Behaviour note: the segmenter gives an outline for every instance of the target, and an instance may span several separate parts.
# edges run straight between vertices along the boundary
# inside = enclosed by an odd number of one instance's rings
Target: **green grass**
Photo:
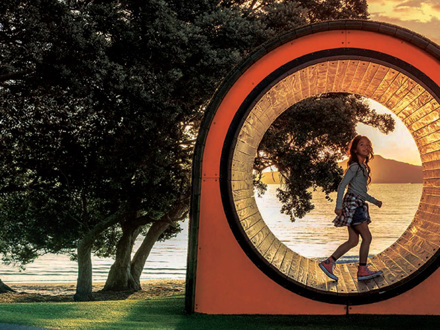
[[[32,303],[0,304],[0,323],[10,323],[52,328],[71,329],[209,329],[341,329],[376,329],[380,328],[395,329],[434,329],[440,327],[440,317],[430,316],[370,316],[366,315],[334,316],[240,316],[205,315],[201,314],[185,315],[184,310],[184,297],[180,295],[171,297],[146,300],[107,301],[99,302],[75,303]]]

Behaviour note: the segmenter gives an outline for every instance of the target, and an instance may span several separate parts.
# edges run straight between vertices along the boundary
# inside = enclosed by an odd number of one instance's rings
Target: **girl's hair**
[[[369,185],[371,181],[371,175],[370,177],[371,169],[368,164],[370,160],[374,158],[372,143],[368,137],[361,135],[356,135],[351,141],[348,147],[347,153],[346,153],[349,158],[347,164],[347,170],[352,163],[356,162],[359,166],[358,170],[363,168],[360,164],[357,156],[356,152],[355,152],[359,143],[361,139],[366,139],[368,142],[370,146],[370,154],[365,160],[368,178],[367,183],[367,185]],[[364,174],[365,176],[365,171]]]

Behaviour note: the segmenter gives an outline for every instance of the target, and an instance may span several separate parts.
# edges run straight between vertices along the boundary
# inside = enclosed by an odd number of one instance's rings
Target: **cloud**
[[[371,17],[372,20],[385,22],[397,25],[411,30],[426,37],[436,43],[440,45],[440,19],[436,17],[431,17],[430,21],[426,22],[422,22],[418,20],[404,20],[397,17],[391,17],[379,14],[372,14]]]

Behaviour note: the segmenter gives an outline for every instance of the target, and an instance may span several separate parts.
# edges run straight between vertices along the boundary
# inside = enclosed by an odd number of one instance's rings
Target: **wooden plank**
[[[440,129],[440,120],[436,120],[427,125],[416,130],[414,128],[416,127],[412,127],[413,131],[412,134],[415,139],[416,140],[420,140],[421,138],[425,138],[429,136],[429,135],[433,133],[437,133]]]
[[[386,105],[389,101],[392,105],[391,99],[392,100],[396,95],[397,99],[394,103],[397,103],[397,101],[400,97],[395,94],[399,91],[398,90],[402,88],[405,89],[405,84],[408,79],[409,78],[405,75],[399,72],[397,72],[397,74],[389,87],[384,94],[380,97],[379,101],[380,103]]]
[[[436,252],[439,248],[438,233],[431,230],[424,229],[422,226],[423,224],[421,223],[413,222],[408,228],[406,232],[411,234],[412,236],[417,237],[422,241],[423,241],[422,245],[426,250],[432,254]],[[427,226],[426,222],[424,225]],[[437,227],[436,225],[434,228]]]
[[[413,134],[415,138],[416,143],[421,146],[434,142],[439,140],[439,133],[438,129],[439,123],[438,124],[439,116],[438,111],[434,111],[428,114],[424,117],[420,119],[409,127],[408,128]]]
[[[392,269],[392,271],[397,277],[399,281],[403,281],[409,276],[416,270],[412,265],[409,268],[406,266],[411,265],[407,262],[404,264],[403,258],[396,254],[389,253],[385,254],[381,254],[381,258],[388,267],[388,269]]]
[[[405,274],[405,275],[402,279],[414,273],[419,269],[415,266],[404,258],[401,253],[406,251],[402,251],[398,246],[394,245],[393,245],[381,253],[382,258],[387,258],[392,262],[398,266]]]
[[[440,186],[426,186],[422,188],[422,193],[424,194],[436,196],[440,196]],[[435,222],[440,223],[440,219],[439,219],[436,217],[432,217],[431,221],[432,220]],[[440,214],[436,214],[436,216],[440,215]]]
[[[292,262],[294,256],[294,252],[292,251],[283,244],[282,244],[286,249],[286,253],[283,259],[282,263],[279,268],[282,273],[288,276],[289,272]]]
[[[395,282],[395,276],[387,269],[385,265],[378,257],[378,255],[375,256],[369,259],[369,264],[371,264],[369,267],[370,270],[376,270],[374,271],[382,270],[383,274],[373,279],[379,289],[383,289],[391,285]]]
[[[277,248],[277,249],[272,259],[270,261],[268,258],[268,261],[272,263],[272,265],[278,269],[280,269],[281,266],[288,250],[286,246],[277,239],[277,244],[276,242]]]
[[[274,235],[274,239],[271,245],[264,255],[264,257],[268,262],[272,263],[273,260],[277,254],[281,247],[281,243]]]
[[[338,263],[335,269],[334,270],[334,274],[338,277],[338,281],[336,282],[337,286],[337,290],[338,294],[343,295],[344,295],[350,292],[349,291],[350,287],[347,287],[347,285],[343,276],[343,266],[340,266],[343,264]]]
[[[356,293],[360,292],[360,289],[358,285],[357,280],[355,281],[351,275],[346,263],[342,263],[340,264],[342,277],[345,283],[347,289],[347,293]]]
[[[411,109],[406,109],[399,113],[398,117],[404,122],[407,127],[410,126],[425,116],[433,111],[437,108],[438,108],[438,104],[435,99],[430,99],[430,101],[418,109],[411,112],[408,111]]]
[[[380,102],[381,97],[385,94],[392,85],[398,74],[398,71],[393,69],[389,69],[385,76],[379,85],[374,93],[371,98],[379,102]]]
[[[395,114],[402,120],[410,116],[417,111],[423,107],[431,101],[432,101],[432,95],[427,91],[423,89],[423,93],[422,93],[407,106],[405,107],[400,111],[395,111]]]
[[[257,247],[263,257],[267,259],[268,257],[272,257],[273,259],[273,255],[277,252],[275,251],[277,250],[273,251],[273,243],[277,240],[273,233],[272,234],[269,230],[269,233]]]
[[[430,156],[429,158],[425,158],[423,162],[423,170],[436,170],[440,169],[440,157],[437,153],[437,155],[433,154],[428,155]],[[438,185],[437,188],[440,188],[440,185]]]
[[[439,230],[440,226],[436,223],[433,223],[426,220],[427,221],[413,221],[413,222],[409,228],[416,230],[416,235],[424,238],[428,242],[432,245],[432,251],[436,252],[440,246],[440,235]]]
[[[328,67],[327,75],[326,88],[326,92],[334,92],[334,83],[335,83],[338,66],[338,61],[330,61]]]
[[[266,93],[265,93],[257,103],[256,108],[257,109],[258,109],[259,114],[258,119],[263,123],[263,127],[265,127],[269,125],[273,122],[276,117],[276,115],[273,109],[276,107],[276,98],[272,97],[272,93],[270,91]]]
[[[247,155],[255,157],[257,148],[254,146],[252,146],[242,141],[238,140],[235,146],[235,149]]]
[[[402,235],[399,239],[401,243],[400,244],[404,245],[406,249],[419,258],[425,262],[432,256],[431,252],[425,247],[424,242],[424,241],[413,235]]]
[[[243,157],[241,156],[245,154],[243,154],[238,152],[234,152],[231,168],[231,171],[248,173],[252,173],[252,163]],[[255,159],[255,157],[250,157],[247,155],[245,156],[250,158]]]
[[[393,276],[391,280],[392,283],[395,283],[403,279],[408,275],[399,265],[389,258],[384,254],[380,254],[378,257],[384,264],[384,274],[387,269]]]
[[[296,280],[297,281],[299,270],[300,263],[302,258],[302,256],[294,252],[293,251],[293,255],[291,264],[288,272],[288,276]]]
[[[247,207],[249,208],[244,208],[240,210],[236,210],[238,216],[240,220],[243,219],[245,219],[249,217],[253,216],[257,214],[259,214],[259,212],[258,208],[252,207]]]
[[[405,98],[413,89],[417,84],[416,83],[416,82],[409,78],[405,76],[406,78],[402,83],[402,84],[399,88],[390,99],[387,100],[385,104],[388,109],[393,109],[396,105],[401,103],[402,99],[406,99]]]
[[[251,237],[250,238],[251,242],[253,243],[255,247],[259,248],[260,245],[265,241],[267,237],[272,234],[270,230],[267,226],[268,225],[264,224],[260,231],[259,231],[254,235]],[[266,241],[261,247],[259,250],[261,254],[261,249],[267,249],[268,247],[268,243]]]
[[[331,279],[323,272],[319,266],[319,261],[317,261],[316,266],[316,271],[318,284],[321,289],[327,291],[337,293],[337,290],[335,281]]]
[[[240,210],[249,208],[253,208],[255,204],[255,199],[252,197],[253,198],[249,198],[234,202],[235,208],[238,212]],[[255,214],[256,212],[254,213],[250,212],[248,213]]]
[[[312,65],[307,68],[307,72],[309,79],[310,92],[310,96],[313,96],[317,94],[318,74],[318,70],[319,66],[317,65]]]
[[[248,229],[256,224],[257,222],[262,221],[263,221],[261,216],[259,213],[259,212],[244,219],[241,219],[240,223],[243,229],[247,232]]]
[[[400,253],[403,258],[404,258],[416,268],[420,268],[425,262],[426,261],[422,259],[410,252],[406,247],[407,246],[402,245],[398,239],[395,244],[395,248],[400,250]]]
[[[257,233],[261,231],[263,227],[267,227],[266,226],[265,222],[261,219],[255,223],[251,226],[245,230],[247,235],[250,239],[256,235]]]
[[[419,209],[424,211],[426,212],[435,213],[439,211],[440,211],[440,205],[439,205],[435,203],[428,203],[427,198],[424,197],[426,196],[422,196],[422,198],[419,204]]]
[[[379,65],[377,71],[376,71],[374,76],[367,89],[363,95],[368,96],[366,97],[372,98],[372,96],[375,92],[376,90],[379,86],[389,70],[389,68]]]
[[[307,284],[308,268],[309,259],[301,256],[301,258],[299,264],[298,272],[296,278],[297,281],[305,285]]]
[[[310,97],[310,89],[308,76],[307,71],[307,69],[302,69],[304,70],[300,70],[300,74],[301,90],[302,99],[304,99]]]
[[[440,159],[440,151],[435,152],[422,154],[420,154],[421,162],[422,160],[423,165],[425,165],[430,162],[437,161]],[[425,168],[426,167],[422,168],[425,169]]]
[[[318,79],[316,92],[319,94],[327,92],[326,91],[327,85],[326,87],[327,81],[328,68],[329,62],[327,61],[319,64],[317,64],[318,68]]]
[[[395,243],[386,250],[383,252],[387,253],[389,249],[390,253],[391,254],[387,254],[388,257],[393,260],[400,265],[401,268],[405,270],[407,274],[411,274],[415,272],[419,269],[419,264],[418,266],[419,261],[410,252],[405,249],[399,244]]]
[[[348,92],[353,80],[357,69],[359,64],[359,61],[355,60],[348,60],[347,69],[346,69],[344,78],[341,85],[341,91],[349,93]]]
[[[232,193],[234,201],[238,201],[244,199],[255,196],[254,195],[254,193],[253,189],[246,189],[242,190],[232,190]]]
[[[368,62],[368,67],[356,91],[357,94],[365,95],[367,90],[375,75],[379,67],[379,65],[374,63]]]
[[[414,103],[414,102],[422,93],[427,91],[424,88],[418,84],[415,84],[411,90],[393,107],[388,109],[392,111],[396,114],[400,113],[401,111],[410,105]]]
[[[317,289],[323,290],[322,289],[318,281],[317,270],[317,262],[314,260],[309,259],[308,264],[307,287],[308,286],[312,288]]]
[[[348,89],[350,93],[354,93],[355,94],[357,90],[358,90],[363,79],[367,71],[369,64],[369,62],[363,61],[359,61],[355,74],[350,85]]]
[[[349,60],[342,60],[338,61],[338,67],[335,80],[333,89],[338,92],[341,91],[343,79],[344,79]]]
[[[358,281],[357,278],[358,265],[354,263],[348,263],[347,266],[347,270],[352,278],[357,284],[358,291],[361,292],[367,292],[378,289],[378,287],[376,283],[375,283],[373,279],[362,281]]]

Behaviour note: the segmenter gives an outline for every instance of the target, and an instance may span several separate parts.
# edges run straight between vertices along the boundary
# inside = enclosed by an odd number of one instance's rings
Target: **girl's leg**
[[[361,235],[362,239],[362,242],[360,247],[359,256],[359,263],[362,264],[366,264],[368,256],[369,250],[370,245],[372,240],[372,236],[367,223],[368,222],[364,222],[360,224],[355,226],[354,225],[354,230]]]
[[[358,232],[354,230],[352,226],[347,226],[348,230],[349,236],[348,240],[339,246],[332,255],[332,257],[336,260],[338,259],[351,249],[357,245],[359,241],[359,234]]]

